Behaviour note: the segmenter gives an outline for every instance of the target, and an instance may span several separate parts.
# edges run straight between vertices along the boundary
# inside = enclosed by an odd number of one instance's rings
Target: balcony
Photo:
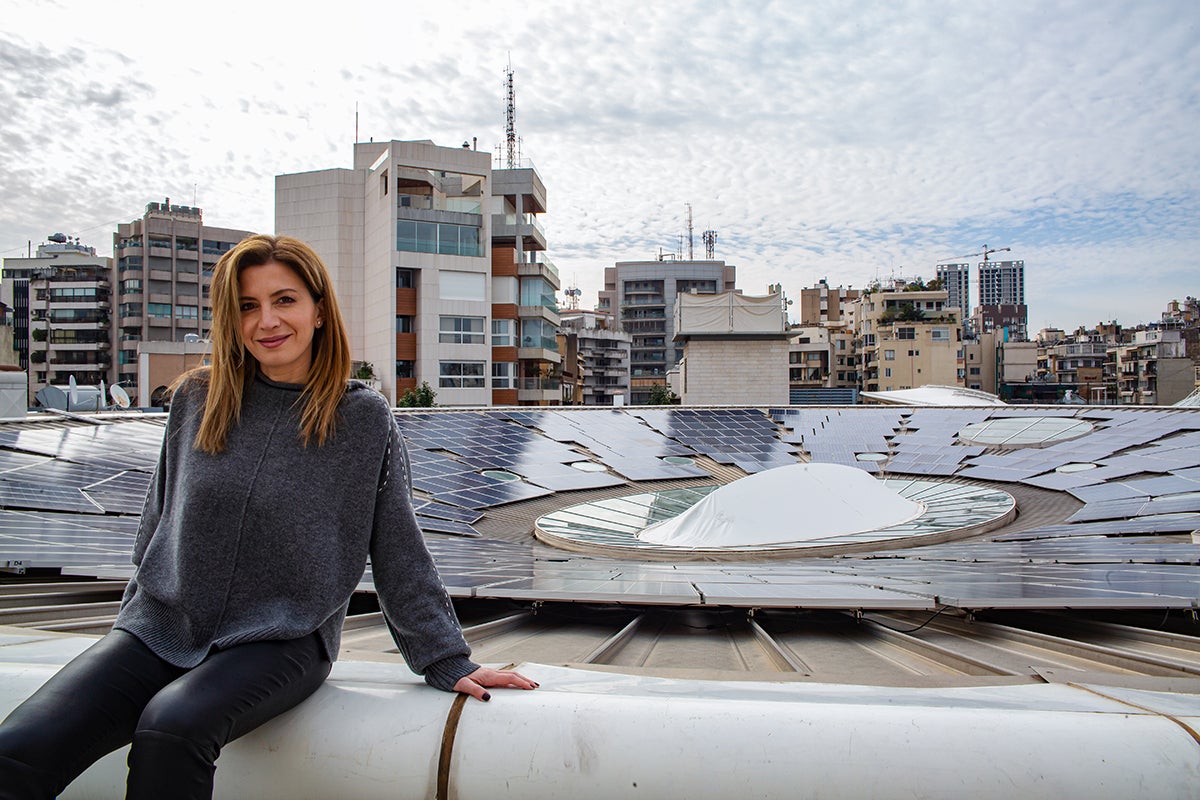
[[[539,254],[536,258],[529,258],[517,263],[517,275],[525,277],[552,277],[556,289],[559,285],[559,273],[556,266],[549,260]]]
[[[523,241],[522,250],[544,250],[548,247],[545,233],[535,215],[531,214],[493,214],[491,235],[494,244],[501,245],[506,241],[515,241],[519,236]]]
[[[561,401],[561,378],[519,378],[517,382],[518,386],[518,402],[551,403]]]

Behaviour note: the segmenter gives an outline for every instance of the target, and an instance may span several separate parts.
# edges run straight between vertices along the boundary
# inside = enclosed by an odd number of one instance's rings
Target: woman
[[[490,700],[489,687],[535,688],[536,684],[515,672],[487,669],[475,664],[411,510],[411,484],[405,447],[385,398],[356,382],[349,382],[350,348],[327,271],[315,252],[296,239],[258,235],[246,239],[220,258],[212,278],[213,326],[212,365],[181,378],[134,546],[135,577],[129,582],[113,631],[62,669],[0,726],[0,798],[52,798],[100,756],[131,742],[127,798],[210,797],[220,747],[302,701],[322,684],[335,660],[348,603],[370,555],[377,592],[392,635],[410,667],[436,688]]]

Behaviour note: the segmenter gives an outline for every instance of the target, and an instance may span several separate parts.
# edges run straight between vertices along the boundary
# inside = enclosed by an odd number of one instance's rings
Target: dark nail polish
[[[490,701],[491,697],[490,693],[485,692],[482,696],[482,700],[486,702],[486,701]]]

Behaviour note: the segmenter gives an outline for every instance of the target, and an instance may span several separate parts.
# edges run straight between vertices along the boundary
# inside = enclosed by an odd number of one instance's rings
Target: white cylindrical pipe
[[[935,689],[847,686],[807,683],[742,683],[641,678],[526,664],[519,670],[543,684],[538,691],[493,690],[490,704],[467,700],[454,739],[448,796],[462,800],[506,798],[819,798],[1063,798],[1194,797],[1200,782],[1200,746],[1180,723],[1146,709],[1158,708],[1195,730],[1200,722],[1200,697],[1124,690],[1124,703],[1064,684]],[[434,797],[444,727],[454,696],[426,688],[400,664],[341,662],[326,685],[302,705],[227,747],[218,762],[216,798],[357,798]],[[63,798],[112,798],[123,794],[126,755],[121,751],[101,760],[70,787]],[[0,663],[0,715],[7,712],[52,674],[57,665]]]

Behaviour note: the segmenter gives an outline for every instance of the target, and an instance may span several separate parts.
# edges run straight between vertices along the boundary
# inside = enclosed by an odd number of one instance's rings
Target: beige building
[[[168,200],[149,203],[142,218],[118,226],[113,238],[117,285],[113,300],[115,308],[112,347],[116,354],[115,376],[138,405],[149,405],[151,398],[139,395],[139,344],[154,342],[183,342],[188,334],[207,339],[211,326],[210,286],[213,267],[222,255],[253,231],[205,226],[201,208],[171,204]]]
[[[798,315],[800,326],[853,326],[853,314],[863,290],[840,287],[830,287],[825,279],[820,279],[815,287],[802,289],[800,293]]]
[[[545,188],[533,167],[493,171],[491,154],[470,149],[440,147],[427,140],[356,143],[352,167],[276,176],[276,230],[308,241],[329,265],[350,330],[353,358],[374,364],[384,394],[394,403],[403,392],[427,381],[436,391],[438,405],[555,404],[561,402],[557,342],[557,269],[542,255],[547,243],[537,216],[546,209]]]
[[[1170,405],[1186,397],[1195,387],[1195,363],[1186,356],[1186,344],[1180,330],[1150,329],[1135,332],[1131,343],[1113,348],[1117,397],[1120,404],[1144,405]]]
[[[169,389],[176,379],[189,370],[210,364],[209,354],[211,345],[208,341],[181,341],[177,342],[144,342],[139,345],[138,378],[135,386],[136,396],[146,399],[140,404],[151,407],[162,407],[170,401]],[[135,391],[127,390],[132,395]]]
[[[879,290],[863,296],[859,301],[857,345],[863,391],[889,391],[914,388],[925,385],[961,385],[960,371],[963,367],[961,328],[958,309],[949,305],[946,290],[898,291]]]
[[[732,405],[785,406],[790,403],[786,369],[791,335],[780,293],[754,298],[731,291],[716,295],[682,294],[676,299],[674,325],[675,341],[683,345],[683,356],[679,365],[679,393],[682,405]]]

